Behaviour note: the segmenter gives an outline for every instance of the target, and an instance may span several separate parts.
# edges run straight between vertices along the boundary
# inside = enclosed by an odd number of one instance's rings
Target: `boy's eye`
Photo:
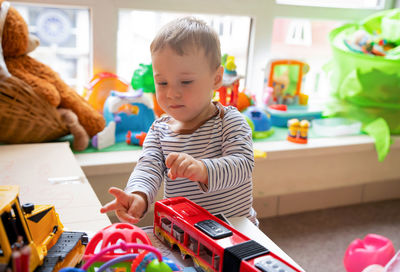
[[[188,80],[184,81],[181,81],[181,84],[186,85],[188,85],[192,83],[194,81],[192,80]]]
[[[158,85],[165,86],[167,85],[167,82],[157,82]]]

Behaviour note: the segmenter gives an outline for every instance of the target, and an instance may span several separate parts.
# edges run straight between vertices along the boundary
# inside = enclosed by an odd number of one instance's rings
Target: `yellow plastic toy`
[[[299,121],[298,119],[290,119],[288,122],[288,128],[289,130],[287,138],[288,141],[301,144],[306,144],[308,141],[308,130],[310,126],[310,122],[307,120],[303,120]]]
[[[2,220],[0,220],[0,268],[3,267],[6,272],[7,266],[12,265],[9,268],[15,271],[31,272],[40,266],[43,271],[57,271],[62,268],[67,267],[74,267],[80,262],[83,256],[87,242],[87,235],[83,232],[65,232],[53,205],[34,205],[30,203],[21,206],[19,202],[19,186],[9,186],[0,186],[0,215]]]

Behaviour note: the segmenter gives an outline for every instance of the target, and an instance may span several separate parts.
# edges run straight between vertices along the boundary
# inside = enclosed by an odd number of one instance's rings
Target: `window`
[[[318,1],[312,0],[275,0],[279,4],[291,5],[310,6],[324,7],[343,8],[348,8],[375,9],[379,9],[383,8],[384,1],[376,0],[316,0]]]
[[[270,43],[270,49],[269,60],[278,59],[295,59],[308,63],[310,67],[309,72],[305,75],[302,87],[302,91],[309,96],[309,104],[321,104],[330,98],[331,87],[328,76],[324,70],[324,66],[328,64],[332,57],[332,52],[328,37],[330,32],[334,29],[347,22],[361,20],[379,9],[388,8],[393,5],[393,1],[365,0],[340,0],[336,1],[324,0],[276,0],[276,12],[272,21],[272,33]],[[267,62],[265,69],[264,83],[266,86],[269,73],[269,67]]]
[[[53,54],[58,64],[50,64],[51,57],[40,57],[40,60],[48,64],[61,74],[62,78],[69,84],[80,90],[92,74],[105,71],[115,73],[129,82],[134,71],[140,63],[150,64],[149,44],[154,35],[161,25],[177,16],[190,15],[199,16],[213,26],[220,35],[222,43],[222,52],[236,56],[238,74],[244,74],[246,78],[240,88],[246,87],[252,94],[262,94],[267,63],[274,58],[286,56],[277,51],[276,34],[278,23],[286,23],[286,35],[282,37],[286,47],[291,46],[296,49],[288,53],[298,52],[301,45],[305,51],[312,52],[315,38],[327,32],[337,24],[344,22],[359,20],[381,9],[393,8],[395,0],[267,0],[253,0],[248,3],[237,0],[226,2],[217,0],[191,1],[182,0],[146,1],[100,1],[84,0],[78,1],[56,0],[41,0],[41,6],[37,5],[38,1],[28,0],[18,0],[11,2],[22,12],[34,29],[37,20],[38,12],[50,9],[55,10],[60,21],[68,17],[71,34],[68,40],[51,46],[46,42],[33,53]],[[321,64],[316,64],[311,67],[304,86],[306,92],[320,91],[324,80],[318,71]],[[318,54],[323,53],[327,61],[330,53],[329,46],[320,44]],[[315,60],[308,60],[305,53],[298,57],[311,64]],[[74,43],[76,47],[68,47]]]
[[[39,61],[49,66],[60,75],[63,80],[69,85],[74,88],[80,93],[83,91],[84,86],[89,80],[90,74],[89,51],[90,36],[89,25],[89,10],[86,8],[61,8],[50,6],[24,5],[15,3],[11,4],[18,10],[28,24],[30,33],[36,36],[40,39],[40,46],[33,51],[30,55]]]
[[[199,245],[198,241],[194,238],[190,236],[189,235],[188,245],[189,249],[193,251],[196,255],[197,253],[198,245]]]
[[[170,220],[164,217],[164,218],[161,219],[161,226],[166,232],[171,233],[171,226],[172,224]]]
[[[181,243],[183,243],[184,239],[184,232],[181,228],[176,225],[173,225],[173,235],[175,239]]]
[[[302,91],[310,96],[310,103],[326,99],[329,95],[329,81],[323,69],[324,65],[331,59],[331,50],[328,38],[329,32],[343,23],[342,21],[322,20],[314,20],[290,18],[281,18],[279,17],[274,20],[272,33],[271,48],[271,59],[293,59],[303,61],[309,64],[310,68],[309,72],[305,75],[302,87]],[[267,79],[269,75],[269,68],[267,65],[265,77]]]
[[[216,269],[218,272],[219,268],[220,260],[220,256],[215,254],[214,257],[214,262],[213,266],[215,270]]]
[[[212,258],[213,254],[211,250],[205,246],[201,244],[199,254],[199,256],[207,262],[207,263],[212,264]]]
[[[1,216],[2,223],[6,232],[9,244],[12,248],[15,246],[21,247],[25,244],[29,243],[25,230],[22,223],[23,217],[22,219],[16,204],[12,204],[10,212],[4,211]]]
[[[247,68],[248,53],[249,41],[251,18],[246,16],[222,16],[198,14],[161,12],[151,11],[142,11],[123,9],[119,11],[117,54],[117,74],[129,82],[131,80],[134,70],[138,69],[140,64],[151,64],[150,47],[151,42],[158,31],[163,25],[176,18],[184,16],[194,16],[203,20],[215,29],[220,38],[222,55],[225,53],[234,56],[238,74],[245,75]]]

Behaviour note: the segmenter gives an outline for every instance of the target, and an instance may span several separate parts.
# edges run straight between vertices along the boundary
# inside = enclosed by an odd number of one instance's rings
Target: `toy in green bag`
[[[333,30],[330,34],[330,41],[334,56],[331,79],[331,83],[336,100],[329,105],[324,115],[348,117],[361,121],[363,125],[363,131],[375,139],[379,162],[383,160],[389,152],[390,144],[390,134],[400,134],[400,9],[382,11],[369,17],[358,24],[348,24]],[[359,36],[360,30],[370,35],[363,41],[358,38],[358,44],[349,42],[355,33]],[[384,54],[375,54],[372,49],[376,44],[378,39]],[[375,36],[375,40],[370,39]],[[353,45],[360,46],[357,48]]]

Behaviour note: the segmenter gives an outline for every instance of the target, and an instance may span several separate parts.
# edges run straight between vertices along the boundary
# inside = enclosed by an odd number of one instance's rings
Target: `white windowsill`
[[[388,155],[384,162],[379,163],[373,139],[366,135],[326,138],[310,138],[308,144],[302,145],[286,141],[264,142],[256,142],[253,148],[267,152],[267,158],[257,158],[253,174],[253,185],[254,207],[259,214],[260,218],[290,213],[337,206],[399,197],[400,168],[398,166],[400,162],[400,136],[395,136]],[[75,157],[86,175],[102,204],[109,202],[113,197],[107,192],[111,186],[124,188],[131,172],[140,156],[141,150],[131,151],[107,152],[84,154],[76,154]],[[159,190],[157,199],[161,199],[163,190]]]
[[[254,148],[263,151],[267,152],[267,159],[270,160],[301,157],[322,156],[328,156],[333,154],[366,151],[376,152],[374,143],[372,138],[366,135],[359,135],[355,136],[349,136],[325,138],[310,138],[307,144],[297,144],[286,141],[276,141],[258,142],[254,143]],[[74,154],[79,164],[88,176],[95,175],[93,176],[108,174],[116,174],[120,173],[131,172],[133,168],[140,156],[142,150],[124,151],[78,154]],[[391,152],[395,149],[400,149],[400,136],[392,137],[394,141],[391,147]],[[257,161],[266,159],[258,157]]]

